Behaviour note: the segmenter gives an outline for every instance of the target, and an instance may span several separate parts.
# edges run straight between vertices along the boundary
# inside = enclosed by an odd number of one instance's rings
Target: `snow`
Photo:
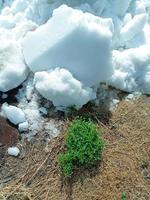
[[[39,110],[43,115],[47,115],[48,113],[46,108],[44,107],[40,107]]]
[[[70,106],[74,105],[78,108],[82,107],[85,104],[90,100],[96,98],[96,96],[91,88],[85,87],[83,87],[82,83],[75,79],[70,72],[65,69],[56,68],[55,70],[51,71],[43,72],[39,72],[35,73],[35,78],[34,83],[35,81],[35,87],[39,92],[42,96],[52,101],[55,106],[60,110]],[[58,79],[57,81],[56,83],[56,79]]]
[[[125,101],[129,101],[138,99],[141,95],[141,93],[139,92],[134,92],[130,94],[129,94],[125,97]]]
[[[119,16],[124,16],[129,7],[130,4],[132,0],[121,0],[121,3],[120,0],[115,0],[111,1],[113,0],[107,0],[110,2],[111,6],[112,12]]]
[[[56,137],[56,135],[58,135],[60,131],[60,127],[62,126],[62,122],[59,120],[57,120],[57,124],[55,121],[49,120],[50,119],[44,116],[46,115],[50,116],[52,112],[53,114],[57,111],[53,108],[52,110],[52,103],[42,98],[38,95],[34,89],[33,84],[33,74],[30,74],[30,75],[27,80],[23,83],[23,86],[19,91],[16,97],[18,102],[18,106],[25,114],[26,118],[26,122],[28,122],[28,129],[25,135],[24,134],[20,135],[23,137],[27,137],[29,140],[34,136],[39,133],[47,133],[50,138]]]
[[[20,45],[14,40],[10,37],[12,37],[10,33],[4,29],[0,28],[0,71],[0,91],[5,92],[17,87],[18,86],[25,80],[28,74],[28,70],[23,60],[23,56],[22,54]]]
[[[122,51],[113,51],[113,59],[114,73],[112,77],[112,79],[110,79],[110,84],[122,90],[129,92],[137,91],[142,93],[145,94],[150,94],[150,45],[145,45],[138,48],[135,48]]]
[[[7,151],[9,155],[16,157],[19,155],[20,151],[18,147],[9,147]]]
[[[14,33],[14,38],[17,40],[23,40],[23,36],[24,38],[26,34],[30,31],[34,31],[38,26],[33,22],[29,20],[27,20],[29,21],[25,20],[21,23],[18,23],[12,30],[13,35]]]
[[[102,81],[106,81],[110,77],[112,73],[112,69],[110,64],[111,58],[111,53],[110,49],[112,32],[111,33],[112,24],[111,20],[98,18],[93,15],[76,10],[75,10],[64,5],[54,11],[53,16],[47,23],[41,26],[34,31],[29,33],[25,38],[23,42],[23,52],[25,60],[30,69],[34,72],[52,69],[59,67],[65,68],[71,72],[73,76],[87,86],[91,86]]]
[[[123,43],[127,41],[129,41],[135,37],[138,33],[142,31],[147,21],[147,14],[137,14],[139,15],[135,15],[133,19],[132,19],[121,29],[120,36],[121,38],[120,39]]]
[[[19,91],[17,95],[18,105],[19,108],[24,112],[26,116],[26,120],[27,120],[29,124],[29,128],[28,128],[31,135],[36,135],[41,129],[41,125],[42,127],[43,120],[40,113],[39,108],[39,97],[35,94],[37,93],[33,93],[33,81],[32,76],[27,79],[27,80],[23,85],[23,86]]]
[[[111,102],[109,110],[112,111],[116,110],[115,109],[115,107],[116,109],[120,101],[117,99],[113,99]]]
[[[18,128],[20,132],[24,132],[28,131],[29,125],[30,124],[26,121],[27,122],[20,123],[18,126]]]
[[[26,121],[24,112],[19,108],[14,106],[9,105],[6,103],[5,102],[2,106],[2,111],[7,119],[12,123],[16,125],[22,122],[25,122]]]

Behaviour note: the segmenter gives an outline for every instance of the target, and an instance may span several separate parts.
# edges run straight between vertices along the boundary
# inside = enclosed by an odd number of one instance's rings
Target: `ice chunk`
[[[60,110],[69,106],[74,105],[78,108],[82,107],[85,104],[90,100],[96,97],[95,94],[92,89],[87,87],[83,87],[82,83],[75,79],[70,72],[65,69],[61,69],[57,68],[55,70],[46,72],[39,72],[35,73],[35,86],[42,96],[52,101],[55,106]]]
[[[131,13],[127,13],[124,17],[123,20],[123,24],[124,26],[132,20],[132,16]]]
[[[22,39],[27,33],[27,32],[32,31],[34,31],[37,27],[37,25],[31,21],[30,20],[26,20],[22,22],[17,24],[15,27],[15,28],[12,29],[12,33],[14,34],[16,40]]]
[[[48,113],[46,108],[44,107],[40,107],[39,110],[43,115],[47,115]]]
[[[112,73],[112,69],[110,64],[111,56],[111,50],[110,48],[112,35],[111,30],[113,26],[111,19],[103,19],[87,13],[77,10],[71,8],[64,5],[54,11],[53,16],[45,25],[41,26],[34,31],[28,34],[25,38],[23,44],[23,51],[26,63],[30,68],[34,72],[52,69],[52,68],[61,67],[68,69],[73,75],[77,79],[86,85],[90,86],[102,81],[106,81]]]
[[[137,15],[122,28],[120,34],[120,39],[122,43],[123,41],[123,43],[132,39],[140,32],[142,31],[146,23],[147,19],[147,14],[139,14]]]
[[[107,0],[110,2],[112,11],[117,15],[120,16],[124,16],[124,15],[128,9],[129,6],[132,0],[120,0],[122,1],[118,0],[112,0],[114,1],[110,0]]]
[[[10,106],[6,103],[5,102],[2,106],[2,111],[5,115],[6,118],[12,123],[16,125],[18,124],[26,121],[24,112],[19,108],[14,106],[11,106],[10,104]]]
[[[9,155],[16,157],[19,155],[20,151],[18,147],[9,147],[7,151]]]
[[[30,1],[28,0],[15,0],[12,5],[11,8],[13,14],[16,14],[18,12],[24,12],[25,10],[28,6]]]
[[[26,120],[26,122],[20,123],[18,126],[18,128],[20,132],[24,132],[28,130],[29,126],[29,124]]]
[[[110,84],[122,90],[129,92],[137,91],[142,93],[149,94],[150,94],[150,45],[145,45],[138,48],[129,49],[122,52],[118,51],[113,51],[113,61],[114,73],[111,80]]]
[[[5,15],[7,16],[0,15],[0,27],[6,28],[9,29],[14,28],[16,24],[15,23],[14,19],[12,15]]]
[[[21,84],[26,78],[28,74],[28,70],[25,64],[24,63],[20,45],[14,40],[13,39],[10,33],[4,29],[0,29],[0,72],[0,91],[5,92],[14,88],[15,88]]]
[[[98,16],[100,16],[103,11],[105,8],[106,4],[106,0],[99,0],[95,1],[95,3],[93,4],[93,8]]]

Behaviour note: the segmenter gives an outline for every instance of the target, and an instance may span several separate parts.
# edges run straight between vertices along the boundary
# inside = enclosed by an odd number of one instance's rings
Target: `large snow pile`
[[[129,92],[139,91],[143,93],[150,94],[150,16],[150,0],[54,0],[0,0],[0,43],[0,91],[5,92],[17,87],[27,79],[29,72],[33,71],[32,86],[31,85],[33,95],[36,90],[44,97],[52,101],[54,105],[60,108],[75,104],[79,108],[88,101],[94,98],[95,94],[93,88],[94,85],[100,82],[104,82],[122,90]],[[36,106],[35,116],[40,115]],[[32,105],[31,98],[26,100]]]

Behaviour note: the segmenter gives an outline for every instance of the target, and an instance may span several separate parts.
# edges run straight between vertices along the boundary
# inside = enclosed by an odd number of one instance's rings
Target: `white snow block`
[[[23,52],[25,60],[27,64],[33,72],[42,71],[52,69],[59,67],[65,68],[71,72],[74,77],[86,85],[89,86],[93,85],[102,81],[106,81],[112,73],[112,69],[110,64],[111,56],[111,51],[110,47],[111,43],[113,25],[111,19],[104,19],[100,18],[88,13],[84,13],[81,11],[73,9],[64,5],[55,10],[51,19],[45,24],[36,29],[34,32],[28,33],[23,42]]]
[[[82,83],[75,79],[70,72],[65,69],[61,69],[57,68],[55,70],[46,72],[36,72],[34,82],[35,80],[35,86],[41,95],[47,99],[52,101],[55,107],[56,105],[57,109],[62,110],[67,107],[70,106],[75,105],[77,109],[81,107],[85,104],[90,100],[96,98],[96,96],[92,89],[87,87],[83,87]]]
[[[142,32],[143,29],[147,21],[147,14],[143,13],[145,14],[139,14],[135,16],[133,16],[135,17],[131,20],[121,29],[120,34],[120,39],[122,43],[123,41],[123,43],[127,41],[129,41],[135,37],[138,33]]]
[[[16,157],[19,155],[20,151],[18,147],[9,147],[7,151],[9,155]]]
[[[11,38],[11,34],[9,34],[5,29],[1,29],[0,27],[0,91],[5,92],[17,87],[18,86],[25,80],[28,74],[28,70],[25,64],[24,63],[20,45],[16,41]]]
[[[150,45],[145,45],[138,48],[134,48],[126,50],[122,52],[118,51],[113,51],[113,61],[114,73],[110,82],[111,85],[124,91],[131,92],[137,91],[142,93],[145,94],[150,94]]]
[[[10,104],[10,106],[6,103],[5,102],[2,106],[2,111],[7,119],[12,123],[16,125],[18,124],[26,121],[24,112],[19,108],[14,106],[12,106]]]

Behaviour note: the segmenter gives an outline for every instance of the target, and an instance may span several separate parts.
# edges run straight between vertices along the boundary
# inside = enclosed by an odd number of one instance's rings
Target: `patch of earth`
[[[0,200],[8,199],[9,200],[49,200],[121,200],[121,196],[123,192],[126,194],[128,200],[149,200],[150,194],[150,123],[150,104],[149,97],[144,96],[136,100],[128,102],[126,101],[122,101],[112,115],[110,120],[106,124],[98,118],[98,123],[100,128],[103,133],[103,137],[106,142],[106,145],[103,154],[103,160],[98,167],[84,170],[77,170],[71,180],[64,180],[61,175],[60,171],[57,164],[57,157],[63,151],[64,137],[68,122],[67,120],[61,135],[47,143],[45,140],[44,134],[41,133],[29,142],[25,140],[19,145],[22,146],[21,154],[17,159],[6,155],[5,158],[5,164],[1,166],[0,179],[1,188],[0,191]]]

